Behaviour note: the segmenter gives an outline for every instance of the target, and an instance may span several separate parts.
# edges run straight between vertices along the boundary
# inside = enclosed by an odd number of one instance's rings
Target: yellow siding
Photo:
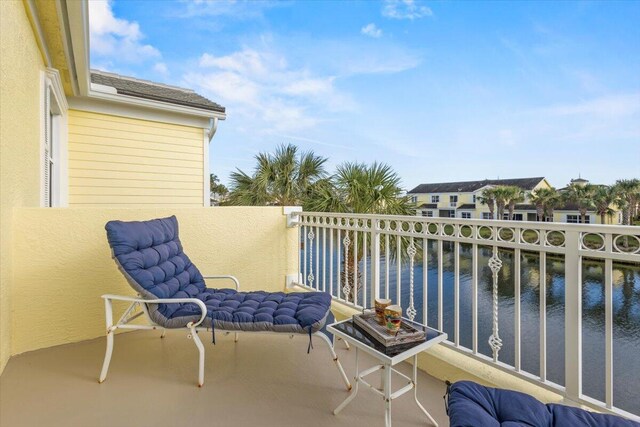
[[[204,129],[77,110],[69,110],[69,206],[101,206],[130,207],[150,205],[161,206],[203,206]]]
[[[14,1],[0,1],[0,67],[0,242],[0,373],[2,372],[11,354],[12,338],[11,325],[16,321],[12,318],[13,292],[14,288],[12,263],[14,259],[11,248],[16,230],[14,209],[26,206],[40,206],[40,103],[41,73],[44,69],[44,64],[22,2]]]

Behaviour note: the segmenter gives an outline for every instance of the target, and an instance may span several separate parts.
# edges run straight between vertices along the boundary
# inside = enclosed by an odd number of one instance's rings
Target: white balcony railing
[[[406,316],[446,331],[451,339],[446,344],[458,351],[527,380],[560,393],[569,400],[639,419],[640,409],[640,379],[623,378],[630,367],[614,365],[614,321],[614,303],[630,292],[614,290],[614,264],[636,268],[636,278],[640,281],[640,229],[636,227],[586,225],[558,223],[437,218],[297,212],[293,222],[299,226],[301,247],[300,272],[304,287],[329,292],[335,300],[354,308],[371,307],[376,297],[388,297],[405,308]],[[596,304],[600,306],[603,330],[594,335],[588,330],[583,343],[583,301],[589,305],[587,316],[591,313],[591,286],[596,288]],[[589,346],[594,343],[604,349],[603,363],[599,363]],[[640,335],[625,343],[635,343],[636,365],[640,352]],[[592,270],[601,272],[601,279],[591,279]],[[593,373],[600,368],[603,372],[601,380]],[[640,302],[640,296],[632,296],[631,304]],[[640,283],[630,285],[635,293],[640,288]],[[626,382],[618,392],[614,395],[615,386]],[[587,281],[582,275],[585,268],[589,268]],[[585,390],[583,383],[586,374],[589,380]]]

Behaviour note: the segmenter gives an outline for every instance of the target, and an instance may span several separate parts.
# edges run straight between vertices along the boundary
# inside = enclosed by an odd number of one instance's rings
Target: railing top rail
[[[299,216],[309,216],[339,218],[347,218],[380,220],[403,221],[413,222],[426,224],[430,223],[443,224],[464,224],[493,227],[500,226],[512,228],[516,228],[539,229],[543,230],[611,234],[617,234],[640,235],[640,227],[636,226],[632,226],[597,224],[579,224],[552,222],[497,220],[450,218],[438,217],[425,217],[409,215],[391,215],[369,214],[340,213],[330,212],[314,212],[303,211],[291,213],[292,215]]]

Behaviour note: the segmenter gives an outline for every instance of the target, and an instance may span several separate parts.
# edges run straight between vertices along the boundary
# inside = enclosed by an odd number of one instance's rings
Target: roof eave
[[[206,109],[187,106],[165,102],[130,96],[129,95],[105,93],[89,89],[88,97],[95,98],[104,100],[160,110],[194,116],[201,117],[215,118],[219,120],[226,120],[226,113]]]

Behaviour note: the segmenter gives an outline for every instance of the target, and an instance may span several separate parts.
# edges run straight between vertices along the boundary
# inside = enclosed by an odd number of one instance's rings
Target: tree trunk
[[[586,223],[586,210],[581,208],[579,211],[580,213],[580,220],[582,224]]]
[[[537,203],[536,208],[537,221],[544,221],[544,207],[542,204],[538,204]]]
[[[600,215],[601,219],[601,224],[605,224],[605,217],[606,215],[603,211]]]

